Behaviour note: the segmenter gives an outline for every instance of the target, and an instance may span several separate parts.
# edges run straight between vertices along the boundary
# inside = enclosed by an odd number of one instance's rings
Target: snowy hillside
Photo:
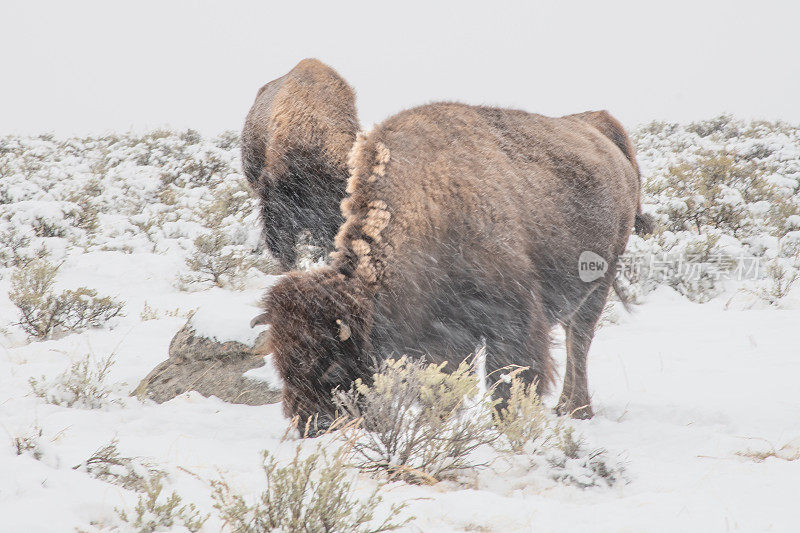
[[[305,457],[322,445],[332,451],[342,445],[335,435],[298,441],[279,407],[234,405],[191,392],[160,405],[129,396],[141,379],[166,356],[171,338],[200,307],[206,323],[215,311],[252,306],[275,279],[275,266],[262,247],[255,203],[242,176],[235,133],[205,139],[191,130],[59,139],[48,136],[0,138],[0,489],[0,531],[148,531],[146,524],[134,526],[137,503],[156,493],[155,508],[174,492],[182,499],[167,530],[221,531],[226,519],[213,495],[221,480],[252,504],[267,487],[260,453],[266,449],[284,466],[294,457],[298,442]],[[477,467],[435,484],[394,481],[380,488],[374,524],[390,514],[392,504],[406,504],[396,519],[409,531],[797,531],[800,514],[796,504],[800,465],[800,403],[797,399],[800,347],[800,128],[782,124],[741,122],[723,117],[686,125],[655,123],[634,131],[644,182],[644,206],[658,220],[659,230],[648,238],[632,237],[620,277],[636,304],[632,315],[611,303],[590,351],[589,381],[596,417],[588,421],[560,421],[549,412],[547,426],[556,429],[551,444],[523,453],[504,452],[487,445],[474,450]],[[347,468],[362,500],[378,487],[381,477]],[[206,326],[218,336],[242,336],[241,325],[224,319]],[[120,456],[107,464],[87,459],[113,441]],[[564,433],[570,426],[581,445],[571,452]],[[70,304],[57,313],[41,310],[56,301]],[[557,332],[555,354],[562,364],[565,355]],[[148,479],[162,484],[162,492],[153,491]]]

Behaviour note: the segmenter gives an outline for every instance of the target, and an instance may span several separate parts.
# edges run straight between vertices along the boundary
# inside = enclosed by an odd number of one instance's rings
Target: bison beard
[[[333,249],[333,239],[343,220],[338,206],[344,195],[348,173],[346,158],[358,131],[354,92],[333,69],[314,59],[305,59],[284,76],[268,83],[261,88],[247,117],[242,134],[242,159],[245,176],[261,201],[261,218],[267,247],[285,271],[296,263],[297,235],[308,229],[314,244],[329,252]]]
[[[346,219],[338,233],[332,265],[309,273],[292,273],[277,283],[265,298],[263,320],[272,324],[268,348],[285,383],[284,408],[287,415],[305,419],[317,413],[324,421],[335,414],[330,392],[337,387],[348,389],[355,378],[369,379],[376,361],[404,354],[457,364],[485,341],[487,374],[512,364],[528,367],[521,377],[545,394],[554,382],[554,367],[549,350],[551,328],[560,323],[565,329],[568,360],[558,410],[576,417],[592,417],[586,372],[586,355],[613,280],[617,258],[624,250],[639,209],[640,180],[631,146],[619,123],[604,111],[552,119],[520,111],[442,103],[415,108],[394,116],[357,141],[349,157],[350,177],[342,211]],[[593,251],[608,263],[604,274],[589,283],[579,279],[579,257],[583,251]],[[496,390],[501,399],[509,393],[503,385]]]

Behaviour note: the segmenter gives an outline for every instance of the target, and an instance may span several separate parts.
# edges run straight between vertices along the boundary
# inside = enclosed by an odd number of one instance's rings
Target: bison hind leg
[[[580,419],[589,419],[594,415],[588,390],[587,369],[587,359],[588,351],[594,335],[596,325],[605,306],[611,285],[604,280],[581,304],[572,316],[565,322],[567,361],[562,392],[556,407],[558,413]]]

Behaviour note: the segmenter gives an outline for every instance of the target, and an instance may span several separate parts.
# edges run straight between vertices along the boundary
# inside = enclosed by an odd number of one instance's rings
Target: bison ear
[[[253,318],[250,322],[250,327],[253,328],[259,325],[266,325],[270,324],[268,315],[266,312],[260,314]]]
[[[347,324],[340,319],[337,319],[336,322],[339,326],[339,330],[338,335],[339,340],[343,342],[347,340],[351,337],[351,329],[348,324]]]

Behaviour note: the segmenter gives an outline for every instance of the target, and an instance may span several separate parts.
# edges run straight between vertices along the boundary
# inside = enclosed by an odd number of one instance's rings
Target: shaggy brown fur
[[[566,118],[570,117],[579,119],[590,124],[601,132],[619,147],[631,163],[640,179],[639,182],[641,189],[641,181],[640,170],[635,157],[635,150],[631,141],[621,124],[612,116],[606,110],[600,111],[591,111],[567,116]],[[639,203],[635,220],[634,227],[637,234],[644,235],[651,234],[654,230],[655,222],[649,214],[643,214],[641,211],[641,204]]]
[[[354,92],[334,70],[315,59],[305,59],[287,74],[262,86],[247,116],[242,135],[242,157],[244,173],[261,201],[261,215],[267,246],[286,271],[296,262],[296,248],[298,234],[306,230],[310,231],[313,243],[330,252],[333,248],[333,237],[343,221],[338,205],[344,196],[348,171],[346,161],[359,127],[356,113]]]
[[[553,118],[516,111],[441,102],[409,110],[392,117],[366,135],[360,135],[350,155],[351,175],[342,209],[346,219],[337,236],[332,266],[308,274],[294,273],[277,283],[265,300],[264,320],[272,324],[269,345],[285,383],[285,408],[287,415],[319,413],[323,420],[332,415],[331,390],[337,386],[347,389],[356,377],[368,379],[374,360],[404,354],[457,363],[485,342],[488,374],[511,364],[529,367],[522,375],[546,393],[556,378],[549,350],[551,327],[562,323],[567,333],[568,364],[559,409],[577,416],[591,417],[585,367],[587,351],[614,277],[617,258],[624,250],[639,209],[639,178],[628,140],[583,115]],[[586,283],[579,278],[578,257],[587,249],[605,258],[609,267],[602,278]],[[497,389],[502,398],[508,389]]]
[[[330,401],[330,391],[367,373],[371,347],[370,334],[372,323],[372,301],[360,284],[353,284],[344,275],[333,269],[324,269],[313,272],[290,273],[266,295],[264,305],[269,311],[269,322],[284,326],[270,328],[269,351],[277,350],[285,356],[274,356],[275,366],[284,380],[283,406],[287,416],[300,415],[304,421],[318,411],[316,404],[307,400],[317,397],[321,390],[327,391],[327,396]],[[350,335],[345,341],[341,341],[343,326]],[[278,347],[291,347],[292,357]],[[349,322],[344,327],[339,317],[348,317]]]

